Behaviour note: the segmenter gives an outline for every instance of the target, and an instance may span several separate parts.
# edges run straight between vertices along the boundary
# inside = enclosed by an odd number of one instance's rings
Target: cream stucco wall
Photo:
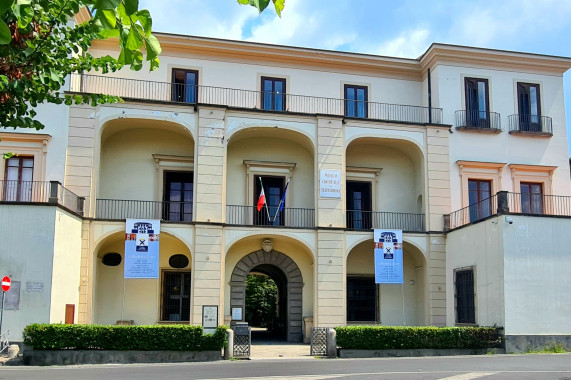
[[[52,281],[50,308],[50,323],[65,323],[66,304],[75,304],[74,320],[77,324],[79,305],[80,267],[81,262],[82,228],[82,223],[81,218],[69,214],[58,209],[55,215],[55,224]]]
[[[119,320],[134,320],[134,324],[154,324],[159,321],[160,291],[161,278],[157,279],[123,279],[124,268],[123,259],[120,265],[112,267],[103,265],[101,260],[105,254],[110,252],[119,253],[124,259],[124,233],[118,233],[107,238],[103,243],[96,254],[95,284],[94,297],[94,323],[109,324],[114,324]],[[186,271],[191,271],[191,256],[189,248],[180,240],[162,231],[160,238],[159,267],[160,277],[163,270]],[[181,269],[172,269],[169,265],[168,259],[174,254],[183,254],[189,258],[189,264],[187,268]],[[125,287],[124,296],[124,307],[123,304],[123,287]]]

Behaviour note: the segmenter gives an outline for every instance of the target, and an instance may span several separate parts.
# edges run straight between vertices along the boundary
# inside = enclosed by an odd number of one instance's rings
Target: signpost
[[[2,293],[2,309],[0,315],[0,338],[2,335],[2,326],[4,307],[5,293],[9,290],[11,285],[11,281],[9,277],[8,276],[4,276],[1,283]]]

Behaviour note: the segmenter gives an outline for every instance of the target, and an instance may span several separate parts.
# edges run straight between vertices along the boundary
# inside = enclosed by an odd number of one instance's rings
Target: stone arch
[[[258,250],[247,255],[240,260],[236,265],[232,273],[230,282],[231,292],[230,308],[242,308],[242,322],[244,319],[246,278],[251,270],[261,267],[268,271],[268,266],[281,270],[287,281],[286,285],[287,303],[287,342],[302,342],[302,289],[304,284],[301,272],[296,263],[288,256],[280,252],[273,250],[266,252],[263,250]]]

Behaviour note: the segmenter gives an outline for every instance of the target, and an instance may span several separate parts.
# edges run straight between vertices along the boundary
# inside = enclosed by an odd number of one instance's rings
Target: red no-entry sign
[[[10,277],[6,276],[2,279],[1,287],[4,292],[6,292],[10,289],[11,283]]]

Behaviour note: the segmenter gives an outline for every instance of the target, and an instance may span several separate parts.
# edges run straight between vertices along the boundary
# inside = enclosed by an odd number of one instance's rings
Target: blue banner
[[[154,279],[159,278],[159,244],[160,220],[141,220],[129,219],[126,221],[125,242],[124,271],[124,278],[129,279]]]
[[[402,237],[402,230],[380,230],[374,229],[374,252],[375,274],[375,282],[378,284],[403,284],[403,260]]]

